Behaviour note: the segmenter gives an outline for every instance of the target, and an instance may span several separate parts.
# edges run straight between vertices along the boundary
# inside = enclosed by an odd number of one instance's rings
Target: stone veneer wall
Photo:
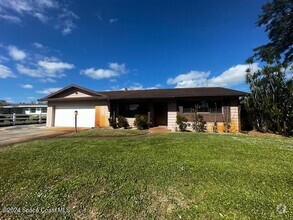
[[[176,101],[172,101],[168,102],[168,108],[167,119],[168,119],[167,123],[168,129],[173,130],[171,131],[175,131],[175,130],[177,126],[176,122],[177,118],[176,120],[177,114],[177,105]]]
[[[230,107],[231,117],[231,132],[238,132],[240,129],[240,107],[238,106],[232,106]]]

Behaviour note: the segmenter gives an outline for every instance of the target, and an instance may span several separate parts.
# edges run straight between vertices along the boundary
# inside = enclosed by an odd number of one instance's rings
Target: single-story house
[[[36,115],[46,115],[47,113],[47,104],[39,103],[35,104],[33,103],[31,104],[13,104],[5,106],[1,106],[1,113],[4,114],[13,114],[13,113],[17,114]]]
[[[126,117],[130,125],[133,125],[135,114],[143,114],[147,115],[151,127],[160,126],[165,126],[174,131],[177,127],[176,120],[176,115],[184,115],[191,122],[194,115],[194,109],[198,107],[198,112],[202,113],[207,124],[207,130],[212,130],[214,122],[218,122],[219,131],[222,130],[225,122],[231,124],[231,131],[236,132],[240,130],[240,116],[239,97],[247,93],[235,90],[217,87],[188,88],[164,89],[134,90],[106,91],[101,91],[97,92],[77,85],[71,85],[39,100],[48,102],[47,117],[47,126],[52,127],[56,126],[69,127],[75,127],[75,111],[78,111],[77,120],[77,127],[109,127],[109,118],[115,118],[118,116],[122,116]]]

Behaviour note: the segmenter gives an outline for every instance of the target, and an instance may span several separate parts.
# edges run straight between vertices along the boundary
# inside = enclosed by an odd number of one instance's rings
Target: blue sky
[[[252,53],[252,49],[269,41],[263,28],[256,27],[255,23],[265,1],[261,0],[152,0],[97,0],[93,1],[85,0],[81,1],[33,0],[0,0],[0,98],[13,102],[30,102],[42,97],[49,93],[73,83],[95,90],[118,90],[126,87],[130,89],[187,87],[206,86],[221,86],[246,91],[247,87],[243,81],[246,68],[245,61]],[[255,63],[253,68],[257,69],[259,65]]]

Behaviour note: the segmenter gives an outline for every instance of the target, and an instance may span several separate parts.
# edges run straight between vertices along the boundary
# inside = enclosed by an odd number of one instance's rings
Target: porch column
[[[234,132],[239,132],[240,128],[240,107],[238,106],[232,106],[230,107],[231,121],[231,131]]]
[[[175,130],[177,126],[176,122],[177,112],[177,103],[174,99],[174,101],[170,101],[169,100],[168,105],[167,122],[168,128],[169,129],[173,131],[175,131]]]
[[[119,115],[119,104],[120,103],[116,102],[116,113],[115,117],[118,117]]]
[[[109,105],[110,115],[111,119],[117,118],[116,117],[116,103],[112,102],[111,104],[111,101]]]
[[[53,106],[48,106],[47,109],[46,125],[48,127],[54,127],[55,111],[55,107]]]
[[[151,100],[151,102],[149,102],[148,118],[148,121],[150,125],[150,127],[153,127],[154,125],[154,104]]]

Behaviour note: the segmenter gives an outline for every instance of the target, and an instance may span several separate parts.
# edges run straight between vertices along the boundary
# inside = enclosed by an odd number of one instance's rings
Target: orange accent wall
[[[106,113],[105,110],[105,106],[96,106],[95,109],[95,126],[98,127],[105,127],[109,126],[108,118]]]

